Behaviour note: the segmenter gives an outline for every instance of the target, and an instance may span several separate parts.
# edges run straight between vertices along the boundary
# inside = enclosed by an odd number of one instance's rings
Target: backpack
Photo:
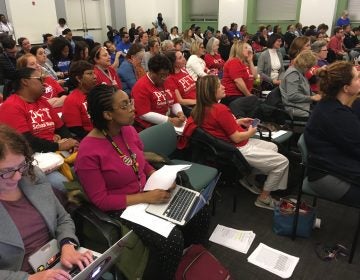
[[[186,252],[181,261],[176,272],[175,276],[175,280],[230,280],[232,279],[227,269],[207,250],[201,245],[192,245]]]

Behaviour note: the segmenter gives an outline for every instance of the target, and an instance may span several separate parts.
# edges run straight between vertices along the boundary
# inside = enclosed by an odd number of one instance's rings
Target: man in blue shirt
[[[116,46],[116,50],[121,52],[122,53],[120,57],[120,64],[124,59],[131,45],[130,41],[130,37],[128,33],[127,32],[123,32],[121,35],[121,40]]]

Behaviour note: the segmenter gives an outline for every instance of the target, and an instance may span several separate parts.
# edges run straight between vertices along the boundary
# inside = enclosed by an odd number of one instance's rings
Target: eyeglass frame
[[[36,79],[42,83],[44,83],[44,76],[40,76],[32,77],[32,76],[24,79]]]
[[[113,108],[113,110],[121,109],[122,110],[126,110],[126,108],[129,112],[133,107],[134,109],[134,103],[135,105],[134,99],[129,99],[129,103],[128,101],[127,103],[116,108]]]
[[[3,179],[8,179],[12,178],[15,174],[17,172],[21,173],[22,174],[28,170],[30,166],[30,162],[26,161],[24,161],[19,167],[5,172],[0,174],[0,177]]]

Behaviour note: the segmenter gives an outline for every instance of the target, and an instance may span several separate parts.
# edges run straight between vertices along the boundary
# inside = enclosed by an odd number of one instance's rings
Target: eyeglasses
[[[27,171],[30,165],[30,163],[25,161],[25,162],[22,163],[18,168],[8,171],[5,172],[0,174],[0,177],[3,179],[8,179],[12,178],[15,174],[16,172],[20,172],[22,174],[26,171]]]
[[[134,99],[130,99],[130,100],[123,102],[122,105],[121,105],[117,108],[112,109],[115,110],[119,109],[126,110],[126,108],[129,112],[133,107],[134,109]]]
[[[30,77],[26,79],[36,79],[42,83],[44,82],[44,77],[42,76],[38,76],[40,77]]]
[[[328,52],[328,49],[322,49],[324,50],[320,50],[323,52]]]

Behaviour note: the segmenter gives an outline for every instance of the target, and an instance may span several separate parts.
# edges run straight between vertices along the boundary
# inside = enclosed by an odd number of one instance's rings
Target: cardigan
[[[60,248],[60,241],[65,238],[71,238],[79,244],[77,237],[75,235],[75,226],[70,216],[65,210],[56,197],[52,190],[51,186],[48,182],[45,175],[35,166],[35,172],[36,178],[33,183],[28,176],[23,176],[19,182],[19,186],[23,193],[31,203],[40,213],[49,229],[50,235],[58,241]],[[22,265],[25,252],[23,241],[17,228],[2,203],[0,201],[0,218],[2,226],[0,228],[0,279],[15,280],[28,280],[28,272],[20,271]]]
[[[257,69],[258,73],[264,81],[266,81],[270,83],[272,83],[271,74],[272,67],[270,54],[269,50],[265,50],[265,51],[261,53],[259,59],[258,58]],[[281,79],[285,71],[284,66],[283,59],[282,55],[278,49],[277,52],[280,62],[281,68],[280,66],[279,75],[279,79]]]

